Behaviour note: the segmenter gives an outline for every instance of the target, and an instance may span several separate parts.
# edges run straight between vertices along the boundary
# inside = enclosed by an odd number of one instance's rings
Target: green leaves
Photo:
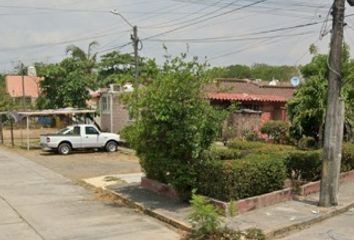
[[[86,64],[73,58],[67,58],[58,64],[49,64],[40,68],[40,73],[44,80],[40,82],[41,91],[41,95],[37,102],[38,107],[42,109],[50,109],[70,107],[82,108],[86,108],[86,101],[90,98],[88,88],[95,88],[95,74],[87,73]]]
[[[157,74],[153,82],[148,85],[129,97],[127,102],[129,107],[135,115],[136,122],[131,126],[128,134],[128,138],[132,143],[140,158],[142,166],[148,177],[164,182],[171,183],[181,192],[186,192],[191,191],[195,177],[192,169],[194,162],[200,158],[202,152],[207,149],[215,138],[222,120],[225,115],[223,112],[216,111],[206,100],[202,91],[204,86],[207,82],[204,69],[206,65],[198,63],[196,59],[189,62],[182,58],[167,59],[161,70]]]
[[[301,67],[301,72],[306,81],[297,88],[293,98],[287,104],[289,119],[291,121],[292,125],[290,132],[292,137],[298,140],[303,136],[313,137],[317,141],[321,141],[325,118],[327,90],[327,85],[328,71],[327,60],[328,56],[323,54],[318,54],[314,46],[310,46],[311,50],[314,55],[311,62]],[[354,61],[350,59],[348,46],[346,44],[343,49],[342,68],[343,81],[344,83],[342,87],[342,96],[345,101],[346,106],[345,125],[347,139],[349,135],[353,133],[354,121],[354,115],[353,111],[354,107],[354,89],[353,85],[354,79],[353,71],[354,69]]]

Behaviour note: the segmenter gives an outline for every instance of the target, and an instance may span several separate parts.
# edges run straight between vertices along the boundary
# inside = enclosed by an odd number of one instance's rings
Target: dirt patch
[[[92,151],[78,152],[65,156],[54,153],[43,152],[40,150],[32,150],[28,151],[23,149],[0,146],[0,150],[3,148],[25,157],[64,176],[74,180],[80,180],[86,178],[90,178],[105,175],[109,175],[129,173],[137,173],[141,171],[139,160],[134,154],[130,154],[120,151],[112,153]]]

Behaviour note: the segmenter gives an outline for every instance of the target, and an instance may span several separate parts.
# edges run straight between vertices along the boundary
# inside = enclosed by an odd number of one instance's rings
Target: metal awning
[[[79,109],[69,108],[65,108],[63,109],[51,109],[36,111],[28,111],[18,112],[12,111],[4,112],[0,112],[0,115],[9,115],[13,116],[13,118],[17,118],[15,116],[26,118],[26,123],[27,143],[27,150],[31,149],[30,148],[30,143],[29,138],[30,134],[29,133],[30,123],[29,118],[31,117],[40,116],[44,116],[65,115],[79,115],[84,114],[95,113],[96,111],[97,110]],[[19,120],[15,119],[15,122]]]

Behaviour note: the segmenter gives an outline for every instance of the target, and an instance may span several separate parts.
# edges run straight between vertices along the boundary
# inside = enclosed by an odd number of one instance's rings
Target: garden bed
[[[238,214],[240,214],[260,208],[266,207],[278,203],[291,200],[299,196],[307,196],[307,195],[319,192],[320,188],[320,181],[317,181],[304,184],[297,189],[291,187],[276,191],[252,197],[229,202],[223,201],[208,197],[211,203],[223,210],[227,214],[234,211]],[[144,177],[142,177],[141,184],[142,187],[148,190],[159,194],[166,197],[176,200],[180,200],[177,191],[170,185],[161,183],[157,181]],[[354,169],[352,171],[341,173],[340,178],[340,182],[343,183],[349,182],[354,180]],[[231,204],[235,204],[232,207]]]

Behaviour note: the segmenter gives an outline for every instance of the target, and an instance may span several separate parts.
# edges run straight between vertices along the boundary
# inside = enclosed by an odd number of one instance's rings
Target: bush
[[[267,136],[275,142],[273,143],[285,143],[288,137],[288,133],[289,131],[290,125],[288,122],[282,121],[268,121],[263,125],[261,129],[261,133],[269,135]]]
[[[182,195],[188,196],[194,185],[195,178],[193,170],[194,163],[200,159],[203,152],[208,149],[216,137],[223,120],[226,115],[224,111],[218,111],[205,99],[203,90],[208,79],[204,71],[206,66],[198,63],[196,59],[191,62],[186,62],[184,56],[180,58],[168,59],[149,86],[139,89],[139,93],[131,93],[138,97],[127,98],[127,107],[133,113],[136,120],[129,128],[125,134],[136,151],[143,169],[147,177],[165,183],[171,184]]]
[[[251,141],[247,141],[237,138],[235,139],[233,139],[227,142],[226,145],[227,147],[239,150],[248,150],[260,148],[265,146],[267,144],[263,142]]]
[[[236,200],[254,196],[282,189],[286,176],[286,168],[284,164],[284,156],[278,155],[262,154],[264,155],[250,155],[243,159],[230,163],[226,163],[219,161],[204,161],[200,163],[200,166],[195,169],[197,178],[196,185],[198,192],[204,195],[225,201]]]
[[[297,143],[299,149],[304,150],[316,149],[318,147],[318,143],[316,141],[313,137],[304,137],[306,136],[303,137],[299,140],[298,145]]]
[[[213,146],[210,148],[211,149],[204,152],[203,157],[204,159],[217,160],[232,160],[241,158],[242,155],[240,151],[235,149],[225,148],[227,147],[221,147]]]
[[[344,143],[342,147],[342,159],[341,170],[344,171],[349,171],[353,169],[354,169],[354,144],[348,143]]]
[[[258,141],[260,139],[259,134],[257,131],[249,129],[243,129],[241,135],[242,133],[242,138],[246,140],[247,141]]]
[[[192,235],[196,237],[204,238],[206,236],[216,232],[220,226],[221,222],[220,217],[218,213],[216,208],[211,204],[207,203],[205,197],[196,194],[192,194],[192,198],[190,202],[191,203],[192,211],[188,217],[193,229]]]
[[[312,181],[316,181],[320,178],[321,170],[321,151],[296,151],[292,152],[289,152],[286,158],[286,163],[288,171],[289,177],[296,180]]]
[[[223,228],[220,227],[222,222],[219,214],[216,208],[212,205],[208,203],[205,197],[197,195],[193,193],[191,202],[192,210],[188,218],[191,223],[192,227],[192,233],[185,239],[194,240],[201,240],[199,239],[209,240],[265,240],[265,236],[261,230],[253,228],[247,230],[243,232],[233,230],[227,227]]]

